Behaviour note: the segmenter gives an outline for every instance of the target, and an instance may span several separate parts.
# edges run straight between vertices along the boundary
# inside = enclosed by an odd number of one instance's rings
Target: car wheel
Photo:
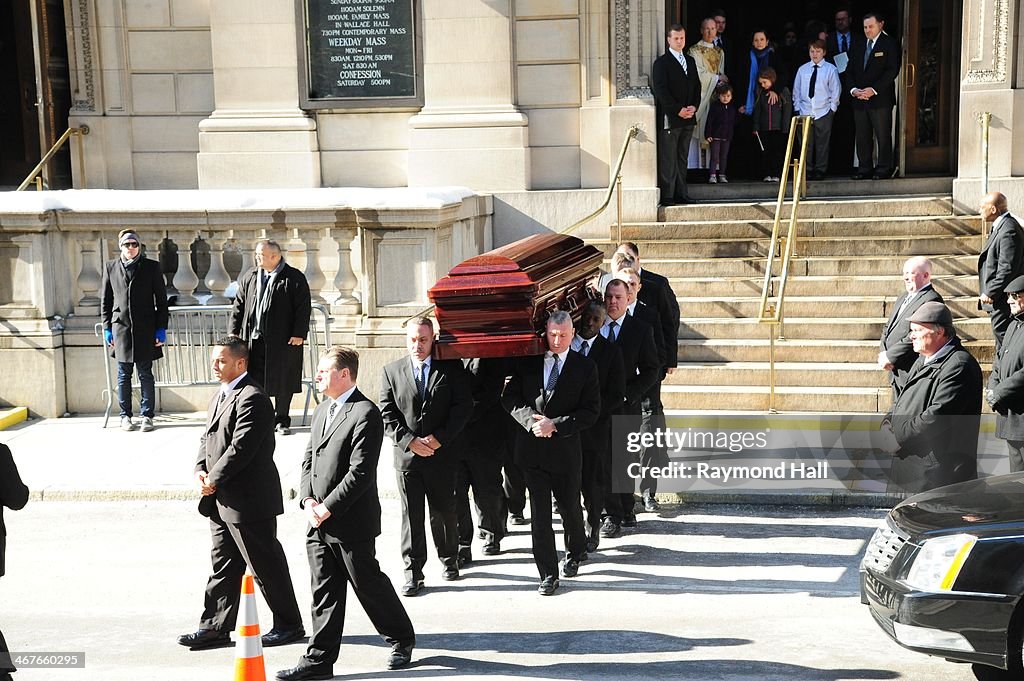
[[[972,664],[972,670],[975,678],[979,681],[1009,681],[1012,679],[1019,679],[1020,677],[1008,670],[1004,670],[999,668],[981,664]]]
[[[997,667],[980,664],[972,664],[972,670],[975,678],[981,681],[1007,681],[1011,679],[1024,679],[1024,618],[1019,610],[1014,617],[1014,621],[1010,628],[1008,652],[1008,669],[1004,670]]]

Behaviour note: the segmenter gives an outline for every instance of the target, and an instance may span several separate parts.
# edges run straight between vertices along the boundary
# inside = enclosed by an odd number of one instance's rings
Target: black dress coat
[[[555,389],[546,397],[543,383],[544,369],[544,355],[523,358],[516,363],[502,397],[502,404],[519,426],[515,447],[515,462],[524,469],[538,468],[554,473],[580,471],[582,466],[582,449],[580,433],[595,424],[601,412],[601,399],[596,366],[593,362],[573,351],[569,351],[561,367]],[[535,437],[531,431],[535,415],[544,415],[555,423],[556,430],[551,437]]]
[[[165,281],[158,262],[140,256],[130,282],[119,258],[106,262],[103,272],[101,314],[104,329],[112,330],[114,346],[109,354],[119,362],[131,363],[151,361],[163,357],[162,348],[155,345],[156,329],[167,329],[169,318]]]
[[[867,43],[866,39],[855,41],[849,51],[849,61],[845,76],[844,85],[847,91],[854,88],[862,89],[873,88],[877,94],[867,100],[851,99],[853,109],[875,109],[892,108],[896,102],[895,80],[899,72],[901,64],[901,54],[899,46],[894,38],[883,32],[879,34],[866,65],[864,59]]]
[[[652,71],[652,88],[656,104],[657,120],[656,124],[658,129],[695,127],[697,120],[696,116],[686,119],[679,117],[680,110],[689,106],[699,107],[701,98],[701,85],[695,61],[690,55],[684,53],[687,65],[686,73],[677,59],[669,50],[654,60]]]
[[[240,523],[270,519],[283,513],[282,489],[279,473],[273,459],[275,449],[274,412],[270,399],[259,385],[247,374],[222,402],[219,391],[211,398],[206,426],[201,437],[195,472],[208,472],[208,484],[217,488],[214,496],[202,497],[199,511],[208,517],[212,515],[211,498],[215,502],[220,518],[229,523]]]
[[[1024,441],[1024,318],[1017,316],[1012,319],[1000,348],[998,356],[992,366],[988,387],[993,393],[994,401],[991,406],[996,413],[996,436],[1005,440]]]
[[[609,448],[613,413],[622,405],[625,393],[625,377],[621,350],[618,346],[599,334],[588,340],[591,345],[586,358],[593,362],[596,368],[601,398],[601,407],[599,417],[593,426],[582,431],[581,436],[584,451],[600,452]]]
[[[379,401],[386,433],[393,441],[394,466],[397,471],[410,471],[442,465],[454,466],[458,456],[457,439],[473,413],[473,401],[469,377],[460,360],[431,360],[428,376],[425,399],[420,399],[412,372],[411,358],[407,355],[384,366]],[[420,437],[433,434],[441,445],[431,457],[420,457],[408,448],[414,437]]]
[[[5,574],[6,529],[3,519],[3,506],[18,511],[26,505],[29,495],[29,489],[22,481],[10,450],[6,445],[0,443],[0,577]]]
[[[1006,299],[1005,288],[1012,280],[1024,273],[1024,232],[1016,219],[1008,213],[1004,213],[994,224],[994,230],[990,233],[978,260],[979,292],[987,295],[993,299],[994,305],[1005,304]],[[992,306],[985,306],[988,310]]]
[[[319,538],[329,543],[370,541],[381,534],[381,512],[377,484],[377,469],[384,433],[383,419],[377,406],[357,389],[338,408],[325,434],[324,428],[332,400],[324,399],[313,413],[309,440],[303,460],[298,498],[300,505],[305,498],[312,498],[325,505],[332,515],[320,525]],[[317,529],[309,527],[308,536],[317,535]]]
[[[661,365],[654,339],[653,329],[650,325],[627,314],[621,318],[616,343],[622,354],[626,388],[622,408],[618,413],[640,414],[642,400],[652,386],[656,384],[660,377]]]
[[[891,422],[893,433],[901,448],[897,455],[925,457],[932,454],[936,462],[925,468],[927,489],[977,478],[977,455],[982,393],[982,374],[979,364],[955,337],[953,351],[926,365],[924,356],[919,356],[910,371],[904,386],[899,392],[887,418]]]
[[[300,345],[289,345],[288,340],[293,337],[306,339],[309,330],[311,307],[310,291],[305,275],[286,263],[283,268],[271,282],[271,298],[262,324],[261,336],[264,342],[266,354],[266,378],[263,387],[269,395],[301,392],[304,347]],[[250,271],[239,284],[231,316],[231,332],[246,341],[252,346],[252,335],[256,323],[258,294],[261,269],[257,267]]]
[[[885,351],[889,361],[894,365],[890,377],[897,387],[903,387],[907,374],[918,356],[914,350],[912,342],[907,338],[910,330],[910,317],[924,302],[944,302],[942,297],[930,284],[919,292],[907,307],[897,318],[897,314],[909,294],[905,293],[896,300],[880,338],[880,348]]]

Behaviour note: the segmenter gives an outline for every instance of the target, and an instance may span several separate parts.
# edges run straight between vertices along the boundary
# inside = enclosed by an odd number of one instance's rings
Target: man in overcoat
[[[992,369],[985,398],[996,413],[996,437],[1007,441],[1010,472],[1024,472],[1024,276],[1019,276],[1007,285],[1005,291],[1007,295],[1012,318]]]

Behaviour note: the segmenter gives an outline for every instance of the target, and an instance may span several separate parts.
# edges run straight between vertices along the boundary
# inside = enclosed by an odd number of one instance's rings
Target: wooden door
[[[42,143],[38,160],[68,128],[68,119],[72,102],[71,98],[67,38],[65,30],[64,4],[62,0],[35,0],[36,18],[36,36],[39,57],[37,79],[40,92],[39,128]],[[48,187],[55,189],[70,188],[72,184],[71,172],[70,145],[66,144],[48,165],[44,174]]]

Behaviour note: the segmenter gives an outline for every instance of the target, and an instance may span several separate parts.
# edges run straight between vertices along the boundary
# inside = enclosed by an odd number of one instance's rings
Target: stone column
[[[327,304],[322,295],[322,291],[326,283],[326,278],[320,263],[320,242],[323,236],[323,229],[305,229],[297,231],[301,240],[305,245],[305,256],[306,260],[304,274],[310,289],[312,303]]]
[[[361,304],[355,293],[359,282],[353,270],[351,258],[352,254],[352,243],[356,235],[356,228],[332,228],[330,232],[332,237],[338,244],[338,270],[333,283],[339,292],[339,296],[331,306],[331,313],[342,315],[359,315],[361,311]]]
[[[211,233],[207,241],[210,248],[210,268],[205,279],[205,283],[212,295],[207,301],[206,305],[218,305],[227,304],[232,301],[224,293],[231,282],[225,267],[223,259],[224,254],[225,236],[221,233]]]
[[[175,304],[179,306],[200,304],[198,300],[193,294],[200,282],[192,266],[191,259],[192,243],[195,238],[194,232],[176,232],[171,236],[178,248],[177,253],[178,267],[173,279],[173,284],[177,292],[177,298]]]
[[[424,108],[410,119],[410,145],[408,167],[408,186],[464,185],[487,190],[529,189],[530,175],[527,118],[516,108],[512,68],[512,0],[431,0],[424,3],[421,38],[423,44]]]
[[[315,121],[299,109],[295,3],[270,0],[218,0],[210,3],[211,39],[214,71],[215,109],[211,116],[200,123],[198,164],[199,188],[286,187],[320,187],[320,163]]]
[[[100,234],[93,232],[82,234],[75,239],[79,247],[81,261],[77,284],[82,296],[75,305],[74,311],[77,316],[91,316],[100,314],[101,301],[99,297],[103,293],[99,290],[102,283],[102,273],[97,267],[98,258],[97,253],[97,246]]]

